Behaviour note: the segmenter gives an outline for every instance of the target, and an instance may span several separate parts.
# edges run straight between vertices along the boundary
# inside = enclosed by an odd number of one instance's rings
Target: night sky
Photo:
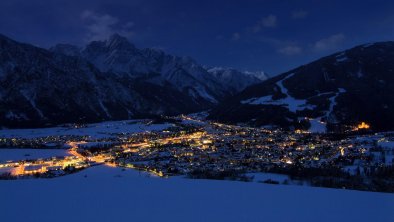
[[[71,43],[81,46],[92,40],[104,39],[115,32],[128,37],[138,48],[149,47],[164,49],[164,51],[178,55],[190,56],[203,65],[231,67],[252,71],[263,70],[272,76],[334,52],[368,42],[394,40],[394,1],[374,0],[266,0],[254,1],[177,0],[86,0],[82,1],[64,0],[0,0],[0,33],[20,41],[47,48],[58,43]]]

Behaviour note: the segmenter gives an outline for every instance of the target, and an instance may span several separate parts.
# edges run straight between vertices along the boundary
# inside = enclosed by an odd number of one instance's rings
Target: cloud
[[[291,16],[292,16],[293,19],[302,19],[307,17],[308,13],[307,11],[303,10],[295,10],[297,11],[293,11]]]
[[[263,18],[252,27],[252,31],[255,33],[259,32],[263,28],[272,28],[277,26],[277,18],[276,16],[271,14],[266,17]]]
[[[89,41],[101,40],[106,39],[113,34],[117,33],[128,38],[132,37],[135,33],[131,30],[134,26],[133,22],[129,21],[125,23],[121,23],[118,18],[107,14],[99,14],[93,11],[87,10],[81,14],[82,21],[86,24],[87,34],[86,40]]]
[[[319,40],[312,45],[313,50],[318,52],[332,50],[338,48],[340,45],[345,39],[345,35],[341,33],[339,33],[326,38]]]
[[[237,32],[232,34],[232,38],[231,39],[235,41],[239,40],[241,37],[240,33]]]
[[[302,48],[298,46],[294,46],[295,45],[291,46],[286,46],[279,49],[278,48],[278,53],[283,54],[289,56],[296,55],[302,53]]]
[[[277,23],[277,17],[274,15],[270,15],[266,17],[261,20],[261,22],[262,26],[267,27],[276,27]]]

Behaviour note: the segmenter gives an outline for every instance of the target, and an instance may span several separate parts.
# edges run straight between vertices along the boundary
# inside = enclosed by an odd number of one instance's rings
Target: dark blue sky
[[[57,43],[70,43],[82,45],[91,40],[102,39],[115,32],[126,36],[139,47],[156,47],[177,55],[186,55],[195,58],[199,63],[212,66],[223,66],[249,70],[262,70],[274,75],[342,49],[368,42],[394,40],[394,1],[382,0],[268,0],[253,1],[249,0],[227,1],[203,0],[87,0],[82,1],[64,0],[0,0],[0,32],[19,41],[26,42],[43,47],[49,47]]]

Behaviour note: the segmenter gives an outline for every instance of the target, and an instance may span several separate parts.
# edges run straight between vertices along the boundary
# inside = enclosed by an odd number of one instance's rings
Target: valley
[[[189,116],[165,117],[161,119],[106,122],[96,124],[42,129],[0,130],[0,147],[5,147],[10,154],[14,148],[16,153],[18,148],[27,147],[36,149],[67,150],[67,155],[37,158],[13,159],[1,162],[1,179],[47,178],[62,176],[99,165],[104,165],[126,169],[130,168],[163,177],[184,176],[197,179],[212,179],[246,181],[253,181],[253,173],[277,173],[289,176],[287,181],[277,181],[273,179],[266,179],[259,182],[278,184],[306,184],[316,186],[384,192],[392,192],[393,177],[392,173],[394,156],[394,133],[369,133],[365,122],[346,133],[319,133],[297,130],[291,132],[282,130],[230,125],[204,120],[202,114]],[[25,133],[18,133],[18,131],[31,131],[31,137],[24,137]]]

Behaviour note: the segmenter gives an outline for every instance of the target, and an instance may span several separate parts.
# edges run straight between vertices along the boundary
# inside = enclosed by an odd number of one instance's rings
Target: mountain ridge
[[[240,93],[221,103],[210,114],[210,119],[232,123],[244,123],[256,126],[274,126],[289,129],[309,129],[319,124],[327,131],[352,129],[362,122],[368,122],[373,130],[394,130],[394,120],[394,93],[393,89],[394,77],[394,66],[391,62],[394,58],[394,42],[376,42],[378,43],[360,45],[350,49],[332,54],[269,79],[261,83],[250,86]]]
[[[260,82],[264,79],[264,72],[260,73],[260,78],[250,78],[251,74],[247,74],[239,71],[233,73],[244,86],[243,88],[235,86],[237,83],[223,82],[223,79],[219,78],[211,73],[205,67],[200,65],[191,58],[174,56],[157,49],[152,49],[148,48],[142,49],[137,48],[124,37],[114,33],[108,40],[102,41],[93,41],[80,50],[77,55],[85,59],[93,64],[103,72],[110,72],[122,75],[127,75],[135,77],[154,73],[160,75],[162,79],[171,83],[179,90],[184,92],[190,96],[196,97],[196,100],[206,100],[211,103],[216,103],[228,95],[238,92],[248,85]],[[61,47],[56,46],[51,48],[51,51],[64,52],[64,54],[75,54],[67,51],[75,52],[75,47],[69,46],[66,50]]]
[[[41,126],[73,122],[93,122],[105,120],[134,118],[155,115],[174,115],[195,112],[210,108],[219,101],[232,92],[228,91],[212,76],[205,69],[190,60],[147,49],[139,50],[125,38],[118,36],[114,36],[105,41],[97,41],[90,43],[85,49],[66,44],[62,44],[49,50],[18,42],[2,35],[0,39],[0,121],[2,126],[15,127]],[[138,64],[146,64],[145,68]],[[156,68],[151,64],[157,64]],[[135,70],[136,65],[139,69]]]

